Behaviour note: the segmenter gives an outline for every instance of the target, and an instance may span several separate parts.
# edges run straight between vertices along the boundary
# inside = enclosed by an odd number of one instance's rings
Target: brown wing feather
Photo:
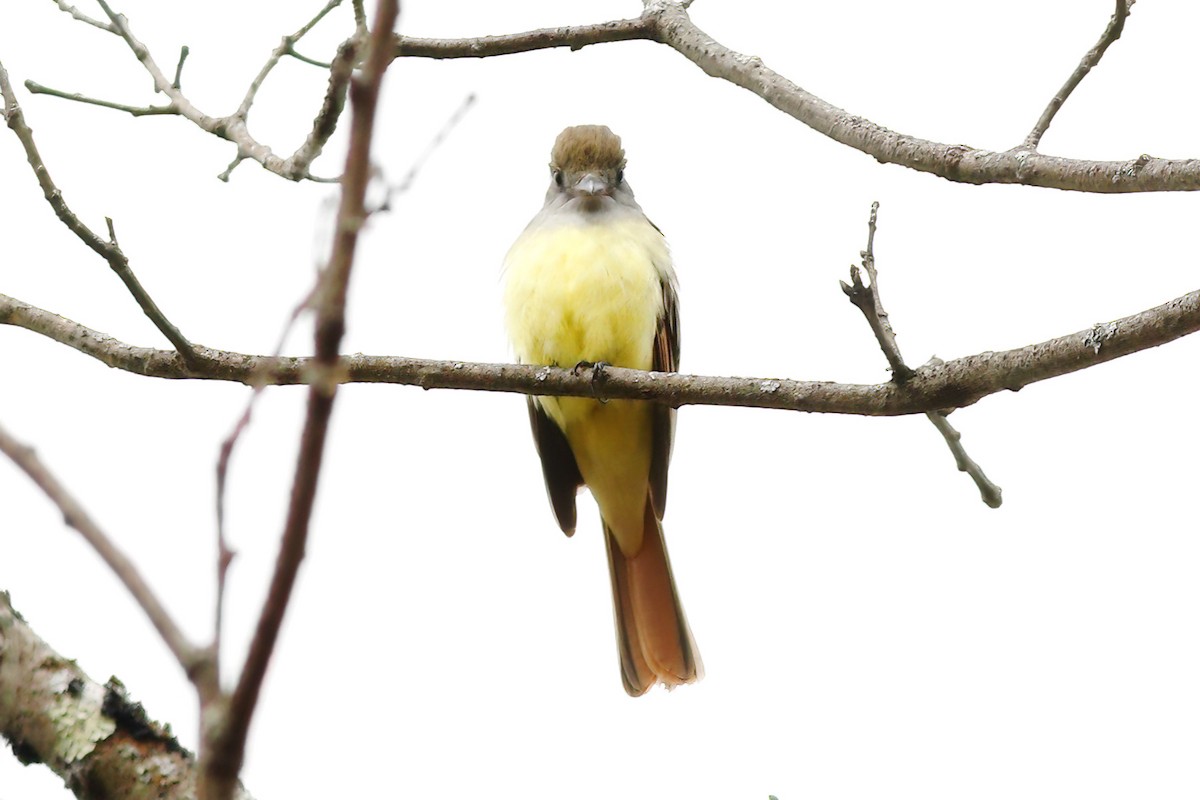
[[[526,398],[535,445],[541,461],[547,492],[560,528],[568,536],[573,535],[576,525],[576,495],[583,482],[575,457],[563,432],[546,413],[534,397]]]
[[[660,521],[663,517],[666,503],[669,465],[673,445],[676,409],[664,404],[656,404],[654,410],[652,456],[650,472],[650,493],[655,515]],[[676,288],[670,281],[664,279],[662,283],[663,303],[663,313],[658,321],[653,352],[652,371],[677,372],[679,368],[680,336],[678,298]]]

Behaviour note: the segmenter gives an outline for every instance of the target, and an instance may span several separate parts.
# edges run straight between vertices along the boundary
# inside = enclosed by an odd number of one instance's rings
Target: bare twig
[[[191,680],[199,685],[203,678],[201,674],[211,664],[205,652],[190,643],[135,566],[91,518],[82,506],[65,488],[41,461],[33,450],[12,437],[4,428],[0,426],[0,450],[37,485],[62,513],[65,523],[79,532],[84,539],[104,561],[141,607],[167,646]]]
[[[981,467],[967,454],[961,442],[961,434],[953,427],[945,413],[938,412],[927,412],[926,416],[941,434],[955,459],[957,469],[969,475],[975,483],[985,504],[991,508],[999,508],[1002,503],[1002,489],[987,478]]]
[[[336,395],[340,344],[345,328],[345,303],[359,233],[366,219],[365,198],[371,172],[370,151],[380,87],[390,58],[387,48],[398,12],[398,0],[381,0],[375,16],[367,57],[360,79],[351,83],[353,107],[349,144],[332,254],[315,296],[315,367],[320,374],[309,389],[307,410],[286,521],[276,566],[244,666],[229,700],[226,715],[204,756],[206,797],[223,798],[231,795],[244,757],[245,742],[250,723],[304,554],[330,417]]]
[[[421,169],[433,153],[438,149],[475,103],[476,97],[473,93],[468,95],[414,162],[401,181],[388,189],[388,197],[383,206],[387,207],[391,196],[395,194],[403,194],[410,190]]]
[[[324,62],[311,58],[300,53],[294,47],[288,46],[287,54],[299,61],[325,70],[331,69],[333,62]]]
[[[1145,311],[1040,343],[1005,351],[987,352],[920,367],[907,382],[868,385],[772,378],[741,378],[652,373],[614,367],[606,367],[603,394],[606,398],[652,400],[673,406],[696,405],[754,407],[810,412],[878,416],[893,416],[969,406],[986,396],[1067,374],[1166,343],[1200,331],[1200,290]],[[293,385],[335,380],[340,383],[386,383],[435,388],[594,398],[596,389],[589,373],[576,375],[569,369],[524,365],[442,361],[390,356],[342,355],[336,374],[321,373],[311,358],[275,358],[198,347],[204,360],[196,369],[188,366],[172,351],[135,346],[0,293],[0,322],[31,330],[80,351],[110,366],[144,376],[167,379],[205,379],[254,384]]]
[[[696,26],[682,4],[649,0],[641,17],[596,25],[545,29],[508,35],[457,39],[396,38],[396,56],[436,58],[475,58],[562,47],[577,49],[591,44],[638,39],[660,42],[676,50],[708,74],[730,82],[753,93],[780,110],[831,139],[858,150],[883,163],[892,163],[959,182],[974,184],[993,183],[1017,184],[1100,193],[1200,190],[1200,159],[1162,159],[1145,155],[1118,161],[1094,161],[1046,156],[1026,148],[1002,153],[958,144],[944,144],[893,131],[833,105],[807,91],[765,65],[762,59],[728,49]]]
[[[89,25],[114,34],[115,30],[108,24],[95,19],[84,14],[74,7],[65,2],[65,0],[54,0],[59,9],[69,14],[75,19]]]
[[[61,192],[54,182],[37,148],[32,131],[26,123],[4,67],[0,63],[0,93],[3,97],[7,125],[16,135],[24,147],[27,159],[43,191],[45,197],[60,220],[86,245],[105,260],[125,285],[145,314],[172,344],[186,362],[194,365],[198,357],[193,346],[165,316],[134,274],[125,255],[117,244],[111,220],[107,220],[110,237],[109,242],[101,239],[77,217],[67,204]]]
[[[229,546],[226,534],[225,515],[225,496],[228,483],[229,467],[237,444],[251,421],[254,405],[268,384],[263,381],[252,385],[252,391],[242,412],[231,431],[221,443],[216,471],[217,563],[216,597],[212,648],[218,671],[221,650],[227,574],[235,554]],[[272,357],[279,357],[290,333],[304,311],[311,307],[314,289],[293,310],[278,339]]]
[[[840,282],[843,290],[854,305],[860,309],[876,337],[887,359],[895,381],[901,384],[914,374],[912,369],[906,365],[900,353],[893,328],[883,307],[879,292],[873,250],[873,244],[877,225],[878,201],[872,203],[869,221],[867,248],[861,252],[862,266],[868,276],[870,286],[864,286],[859,268],[851,265],[850,272],[853,286]]]
[[[352,0],[352,6],[356,28],[356,35],[365,38],[367,31],[367,20],[363,0]]]
[[[169,102],[163,105],[137,106],[109,101],[47,87],[31,81],[27,83],[30,91],[117,110],[137,116],[171,114],[182,116],[203,130],[236,145],[237,153],[229,165],[218,177],[227,181],[233,169],[244,160],[253,160],[269,170],[290,180],[335,181],[311,176],[309,166],[319,155],[336,126],[336,118],[342,109],[346,81],[354,65],[355,48],[344,45],[338,52],[343,56],[350,56],[348,65],[335,59],[329,66],[331,71],[331,89],[314,122],[312,132],[291,157],[283,158],[249,134],[246,117],[263,82],[282,56],[291,55],[309,63],[321,64],[295,53],[294,44],[342,1],[329,0],[319,13],[295,33],[285,37],[253,80],[238,109],[232,114],[222,117],[205,114],[190,101],[180,88],[181,71],[189,50],[182,48],[173,81],[169,79],[153,58],[148,47],[133,35],[127,19],[113,10],[105,0],[97,0],[109,19],[109,23],[102,23],[81,14],[62,0],[56,0],[61,8],[77,19],[120,36],[150,75],[156,92],[167,95]]]
[[[917,374],[904,361],[886,311],[883,306],[879,290],[873,249],[879,205],[877,201],[872,203],[869,218],[867,247],[861,252],[862,266],[870,281],[869,286],[864,286],[860,270],[855,266],[851,266],[852,285],[841,282],[841,287],[852,303],[863,313],[891,367],[894,383],[903,384]],[[968,456],[961,442],[961,434],[951,426],[943,409],[925,411],[927,417],[943,437],[955,458],[957,468],[970,476],[981,493],[981,498],[990,508],[998,508],[1002,501],[1001,489],[987,478],[981,467]]]
[[[657,41],[659,37],[657,18],[648,11],[639,17],[589,25],[548,28],[514,34],[487,36],[465,39],[426,39],[397,35],[395,43],[395,56],[441,59],[491,57],[551,48],[568,47],[572,50],[579,50],[586,46],[604,43],[637,40]]]
[[[1084,78],[1100,61],[1108,47],[1120,37],[1127,17],[1135,0],[1115,0],[1115,11],[1097,43],[1087,52],[1071,75],[1050,101],[1035,125],[1025,139],[1021,147],[1030,150],[1037,150],[1040,141],[1058,112],[1071,94]]]
[[[328,0],[325,6],[309,21],[293,34],[284,36],[279,44],[272,52],[267,61],[252,81],[242,101],[234,115],[245,120],[260,88],[265,80],[284,55],[292,54],[294,44],[302,38],[322,19],[331,11],[341,4],[342,0]]]
[[[181,77],[184,64],[190,52],[189,47],[185,45],[181,47],[179,59],[177,63],[174,79],[171,86],[177,91],[181,89]]]
[[[136,106],[95,98],[79,93],[69,93],[43,85],[31,80],[26,80],[23,85],[31,94],[42,94],[69,100],[76,102],[98,106],[124,112],[136,117],[158,115],[179,115],[178,111],[173,105],[143,106]]]

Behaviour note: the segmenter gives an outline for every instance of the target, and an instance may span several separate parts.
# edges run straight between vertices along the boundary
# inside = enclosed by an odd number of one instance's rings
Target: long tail
[[[703,676],[703,666],[676,591],[661,525],[654,513],[652,503],[646,502],[643,543],[640,551],[632,557],[624,555],[606,522],[604,528],[614,600],[614,612],[623,682],[627,693],[635,697],[643,694],[657,681],[669,687],[694,682]]]

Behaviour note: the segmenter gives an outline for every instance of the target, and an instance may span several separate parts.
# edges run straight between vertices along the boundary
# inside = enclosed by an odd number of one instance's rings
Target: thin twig
[[[236,446],[251,421],[253,409],[262,392],[269,384],[265,382],[259,382],[254,385],[244,408],[231,431],[221,443],[216,470],[217,565],[216,603],[212,646],[218,666],[222,644],[224,605],[228,570],[236,554],[229,546],[226,530],[225,497],[228,484],[229,468]],[[272,357],[279,357],[293,328],[304,311],[311,307],[315,287],[293,310],[278,339]]]
[[[368,55],[360,79],[351,83],[353,108],[347,157],[333,248],[327,268],[320,277],[315,300],[315,363],[320,375],[309,389],[307,410],[285,526],[274,572],[241,675],[229,699],[226,717],[207,750],[205,774],[209,797],[226,797],[231,794],[244,758],[245,739],[305,551],[330,417],[336,395],[340,345],[345,329],[345,304],[359,233],[366,219],[365,198],[371,172],[370,151],[380,87],[390,58],[386,43],[390,40],[398,12],[398,0],[382,0],[378,5],[370,39]]]
[[[86,245],[105,260],[125,285],[145,314],[176,349],[185,361],[194,366],[198,359],[194,348],[174,324],[169,321],[134,274],[125,255],[116,242],[111,220],[107,220],[111,238],[107,243],[83,223],[68,206],[61,192],[54,182],[37,148],[32,131],[26,123],[5,69],[0,63],[0,93],[4,97],[5,116],[8,127],[14,132],[24,147],[27,159],[43,191],[45,197],[60,220]]]
[[[988,479],[982,469],[966,452],[961,442],[961,434],[953,427],[945,413],[938,412],[926,412],[926,416],[941,434],[954,457],[957,469],[969,475],[976,484],[984,503],[991,508],[999,508],[1002,504],[1002,489]]]
[[[109,23],[100,23],[81,14],[60,0],[55,1],[77,19],[120,36],[151,77],[155,91],[170,98],[166,105],[134,106],[67,92],[29,82],[30,91],[117,110],[137,116],[171,114],[182,116],[206,132],[233,143],[238,150],[230,165],[218,177],[227,181],[234,168],[244,160],[253,160],[268,170],[288,179],[296,181],[308,179],[320,182],[337,182],[337,178],[319,178],[308,173],[309,166],[320,154],[325,143],[336,127],[336,116],[341,110],[345,98],[327,97],[314,123],[312,132],[291,157],[283,158],[249,134],[245,118],[264,80],[283,55],[293,55],[311,63],[312,59],[297,56],[292,46],[342,0],[329,0],[320,12],[294,34],[285,37],[252,82],[238,110],[228,116],[216,117],[204,113],[193,104],[180,88],[181,71],[188,52],[186,47],[182,49],[173,80],[169,79],[153,58],[148,47],[135,37],[126,18],[113,10],[106,0],[96,0],[109,18]],[[348,67],[335,60],[330,64],[331,73],[331,93],[344,92],[347,76],[354,66],[353,58]],[[354,48],[343,47],[338,52],[353,52]]]
[[[595,44],[637,40],[658,40],[658,25],[656,17],[648,12],[639,17],[588,25],[540,29],[521,33],[478,37],[467,39],[428,39],[397,35],[395,43],[395,56],[441,59],[493,57],[550,48],[568,47],[573,51]]]
[[[300,53],[293,47],[289,46],[287,54],[293,58],[304,63],[326,70],[331,69],[333,62],[324,62],[311,58]]]
[[[394,195],[403,194],[410,190],[417,176],[424,165],[436,150],[441,146],[452,131],[457,127],[476,101],[476,94],[470,93],[464,100],[414,162],[401,181],[388,189],[388,199]],[[389,200],[385,200],[384,207],[388,205]]]
[[[65,488],[42,462],[31,448],[18,441],[0,425],[0,450],[37,485],[61,512],[65,523],[76,530],[108,566],[135,599],[189,678],[195,682],[200,681],[199,674],[209,664],[205,652],[191,644],[135,566],[91,518],[82,506]]]
[[[867,286],[863,285],[861,271],[855,266],[851,266],[852,285],[841,282],[841,287],[852,303],[863,313],[891,367],[894,384],[903,385],[918,373],[906,364],[900,352],[893,329],[883,306],[879,290],[873,249],[879,205],[877,201],[872,203],[869,219],[867,247],[861,253],[862,265],[871,283]],[[977,463],[970,459],[961,443],[961,435],[949,422],[943,409],[925,411],[927,417],[943,437],[954,455],[958,469],[968,474],[975,483],[985,504],[994,509],[1001,505],[1001,489],[989,480]]]
[[[158,115],[179,115],[178,111],[172,104],[155,106],[136,106],[95,98],[79,93],[71,93],[45,86],[32,80],[26,80],[23,85],[31,94],[42,94],[69,100],[76,102],[98,106],[124,112],[136,117]]]
[[[1035,151],[1054,118],[1068,98],[1085,77],[1100,61],[1108,47],[1120,37],[1132,6],[1136,0],[1115,0],[1115,11],[1097,43],[1087,52],[1067,80],[1050,101],[1033,128],[1022,143],[1021,148]]]
[[[883,307],[879,291],[873,251],[873,244],[877,225],[878,201],[872,203],[868,229],[868,241],[866,249],[860,253],[863,268],[866,272],[869,280],[869,286],[863,285],[859,268],[851,265],[850,271],[853,287],[841,282],[842,289],[863,314],[876,337],[887,360],[896,382],[902,383],[913,375],[913,371],[904,361],[900,353],[893,328]]]
[[[1195,291],[1141,312],[1040,343],[1004,351],[989,351],[919,368],[909,380],[868,385],[772,378],[753,378],[654,373],[614,367],[605,368],[604,398],[649,400],[677,407],[688,405],[731,406],[870,416],[896,416],[970,406],[985,397],[1077,371],[1173,341],[1200,331],[1200,291]],[[311,358],[261,356],[199,347],[203,360],[197,368],[188,367],[174,351],[134,346],[55,314],[0,294],[0,323],[17,326],[45,336],[118,369],[153,378],[218,380],[253,385],[306,385],[319,382],[399,384],[430,389],[452,389],[554,396],[596,397],[596,387],[589,373],[562,368],[421,359],[395,356],[343,355],[336,374],[322,373]]]
[[[352,7],[355,21],[356,31],[356,36],[365,38],[367,31],[367,20],[363,0],[352,0]]]
[[[265,80],[283,56],[289,55],[294,44],[302,38],[331,11],[341,4],[342,0],[328,0],[324,7],[311,19],[293,34],[284,36],[279,44],[272,52],[267,61],[252,81],[242,101],[234,115],[245,121],[258,92]]]
[[[89,25],[111,33],[117,33],[109,24],[100,21],[84,14],[74,7],[65,2],[65,0],[54,0],[59,9],[69,14],[75,19]]]
[[[171,86],[177,91],[181,89],[181,75],[184,64],[190,52],[187,45],[181,46],[180,56],[176,68],[174,79]]]

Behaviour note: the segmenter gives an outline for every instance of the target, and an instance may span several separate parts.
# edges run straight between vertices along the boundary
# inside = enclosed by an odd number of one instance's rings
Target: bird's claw
[[[601,403],[608,403],[607,399],[600,396],[597,391],[597,384],[601,383],[604,379],[604,369],[612,364],[608,362],[602,361],[592,362],[585,360],[581,360],[571,369],[574,375],[578,376],[582,370],[591,369],[591,386],[593,397]]]

